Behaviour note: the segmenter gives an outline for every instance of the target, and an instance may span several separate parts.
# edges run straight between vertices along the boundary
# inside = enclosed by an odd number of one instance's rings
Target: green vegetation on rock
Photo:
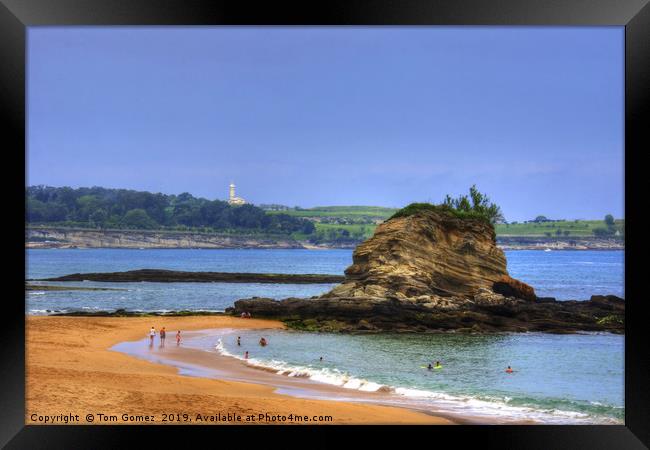
[[[389,220],[400,217],[406,217],[424,211],[430,211],[448,213],[460,218],[476,219],[488,222],[494,224],[505,220],[499,206],[491,202],[487,196],[479,191],[474,184],[470,189],[469,196],[464,195],[454,198],[447,195],[443,203],[436,205],[428,203],[413,203],[401,209],[391,216]]]

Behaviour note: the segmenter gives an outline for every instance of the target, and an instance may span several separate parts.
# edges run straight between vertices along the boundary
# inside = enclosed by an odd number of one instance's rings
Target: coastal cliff
[[[384,330],[481,332],[486,331],[542,331],[560,333],[580,331],[606,331],[622,333],[624,329],[624,300],[614,296],[594,296],[588,301],[557,301],[551,298],[538,298],[531,286],[509,277],[503,252],[496,244],[494,229],[488,222],[474,218],[461,218],[445,211],[420,211],[411,215],[393,218],[378,226],[373,237],[358,246],[353,255],[353,263],[345,272],[345,281],[324,295],[307,299],[291,298],[279,301],[264,298],[240,299],[227,312],[237,314],[246,311],[257,317],[271,317],[283,320],[290,326],[300,329],[339,331],[380,331]]]
[[[288,236],[256,235],[241,235],[210,233],[203,233],[188,231],[138,230],[108,230],[46,226],[31,226],[26,229],[26,248],[159,248],[163,249],[176,248],[272,248],[291,249],[295,248],[318,249],[353,249],[362,242],[327,242],[316,244],[305,241],[297,241]],[[591,237],[582,237],[562,238],[497,236],[497,246],[504,250],[624,250],[624,242],[620,239],[606,239]]]
[[[174,231],[122,230],[106,230],[78,229],[52,227],[34,228],[26,228],[26,248],[153,248],[282,248],[287,249],[304,248],[300,243],[286,236],[277,237],[246,235],[236,235],[192,232]]]

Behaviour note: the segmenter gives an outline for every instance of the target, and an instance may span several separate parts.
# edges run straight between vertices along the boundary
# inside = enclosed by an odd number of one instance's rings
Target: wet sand
[[[190,330],[204,330],[222,328],[284,328],[282,323],[272,321],[209,316],[175,317],[60,317],[26,316],[26,424],[44,423],[45,417],[51,417],[49,423],[61,424],[62,417],[79,417],[79,421],[71,420],[69,424],[87,424],[86,415],[93,414],[93,424],[145,424],[243,424],[250,423],[393,424],[454,424],[446,418],[410,409],[355,402],[364,398],[370,402],[381,393],[358,393],[304,379],[296,379],[250,368],[238,360],[190,348],[176,348],[175,333],[179,328],[191,338]],[[148,348],[146,335],[152,324],[157,330],[164,325],[168,331],[165,352],[157,351],[158,337],[152,349]],[[116,350],[125,350],[125,346],[140,347],[141,354],[131,356]],[[149,350],[153,351],[148,359],[143,359]],[[101,421],[100,414],[110,418]]]
[[[386,387],[373,391],[363,391],[312,380],[305,376],[288,376],[288,372],[281,374],[271,368],[248,364],[241,359],[222,355],[215,348],[219,339],[234,339],[237,329],[211,329],[186,333],[183,343],[178,347],[174,340],[161,347],[158,340],[151,346],[148,338],[120,343],[110,349],[152,362],[173,366],[183,375],[259,384],[276,388],[275,392],[307,399],[332,400],[405,408],[414,411],[445,418],[457,424],[536,424],[531,420],[524,420],[506,416],[500,417],[476,416],[468,411],[459,411],[457,407],[452,409],[437,401],[408,397],[398,394]]]

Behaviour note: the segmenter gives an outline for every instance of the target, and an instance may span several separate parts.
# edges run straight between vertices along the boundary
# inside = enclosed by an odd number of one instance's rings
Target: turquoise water
[[[388,390],[406,404],[466,415],[512,420],[533,419],[543,423],[623,423],[624,336],[603,334],[548,335],[535,333],[478,335],[426,334],[341,335],[279,331],[265,332],[270,345],[264,348],[258,347],[259,331],[240,331],[244,345],[237,348],[234,335],[208,336],[191,343],[201,348],[218,351],[240,358],[245,350],[251,351],[250,363],[272,368],[286,374],[308,376],[314,380],[360,390]],[[118,271],[145,268],[208,271],[341,274],[351,262],[352,250],[142,250],[120,249],[45,249],[27,251],[27,278],[45,278],[80,272]],[[222,311],[237,299],[255,296],[277,298],[314,296],[329,290],[332,284],[301,285],[202,283],[119,283],[74,282],[49,284],[125,289],[117,291],[31,291],[26,294],[26,314],[41,314],[56,311],[129,309],[142,311],[195,310]],[[620,251],[507,251],[509,274],[534,286],[538,295],[567,299],[587,299],[594,294],[612,294],[624,296],[624,253]],[[443,363],[443,370],[430,371],[420,367],[438,359]],[[503,373],[508,364],[516,371],[510,375]]]
[[[396,394],[406,403],[426,405],[454,413],[511,420],[531,419],[543,423],[623,423],[624,415],[624,336],[604,334],[549,335],[540,333],[473,335],[437,334],[405,334],[351,335],[263,330],[269,345],[261,348],[258,344],[261,331],[241,331],[234,334],[206,337],[192,345],[215,348],[224,354],[242,358],[244,350],[250,352],[249,364],[270,368],[290,376],[307,376],[317,381],[367,391],[387,390]],[[440,370],[428,370],[425,365],[439,360],[444,367]],[[504,370],[509,364],[515,372],[507,375]],[[241,336],[242,347],[236,345],[236,336]]]
[[[40,249],[27,251],[27,278],[45,278],[80,272],[102,272],[152,268],[194,271],[342,274],[352,261],[352,250],[289,250],[273,249],[257,250],[239,249],[235,250],[185,249],[172,250],[102,249]],[[26,313],[43,314],[50,311],[99,310],[125,309],[146,311],[193,310],[222,311],[238,299],[255,296],[279,299],[289,297],[309,297],[321,294],[332,288],[334,284],[300,285],[281,284],[177,283],[118,283],[71,282],[47,284],[126,289],[119,291],[31,291],[27,293]],[[554,296],[561,300],[570,299],[584,300],[595,294],[612,294],[623,296],[623,251],[556,251],[548,252],[532,251],[506,251],[510,275],[532,284],[539,296]]]

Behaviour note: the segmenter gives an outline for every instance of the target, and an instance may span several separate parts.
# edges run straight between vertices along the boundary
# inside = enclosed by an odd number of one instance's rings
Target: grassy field
[[[497,236],[510,237],[521,237],[525,236],[534,237],[545,237],[547,233],[551,233],[551,237],[594,237],[592,229],[604,227],[604,222],[599,220],[591,221],[565,221],[553,223],[549,223],[503,224],[497,225],[496,230]],[[371,237],[376,227],[376,224],[354,224],[350,225],[328,224],[315,223],[317,232],[330,230],[345,229],[352,235],[356,233],[362,235],[364,240]],[[617,228],[625,225],[621,219],[616,221]],[[557,230],[560,230],[560,235],[557,234]]]
[[[364,218],[377,219],[387,219],[398,210],[394,208],[366,206],[329,206],[327,207],[317,207],[305,209],[282,211],[267,211],[267,214],[286,214],[297,217],[332,217],[350,219],[360,219]]]
[[[560,230],[562,236],[574,237],[594,236],[592,229],[606,227],[603,220],[578,220],[576,221],[569,221],[534,223],[502,224],[496,225],[496,232],[498,236],[545,236],[548,232],[554,237],[558,236],[557,232]],[[624,220],[615,220],[617,228],[624,226]]]
[[[372,222],[385,220],[395,213],[397,209],[384,207],[362,206],[328,206],[286,211],[266,211],[270,214],[276,214],[283,213],[298,217],[312,218],[316,221],[326,219],[344,219],[356,223],[348,224],[326,223],[315,222],[317,232],[322,233],[332,232],[338,230],[347,230],[351,236],[363,236],[363,240],[369,238],[374,232],[376,224]],[[504,224],[496,225],[496,232],[498,236],[518,236],[543,237],[550,233],[552,237],[583,237],[594,236],[592,229],[605,227],[604,220],[576,220],[552,222]],[[625,222],[619,219],[616,223],[616,227],[622,231]]]

